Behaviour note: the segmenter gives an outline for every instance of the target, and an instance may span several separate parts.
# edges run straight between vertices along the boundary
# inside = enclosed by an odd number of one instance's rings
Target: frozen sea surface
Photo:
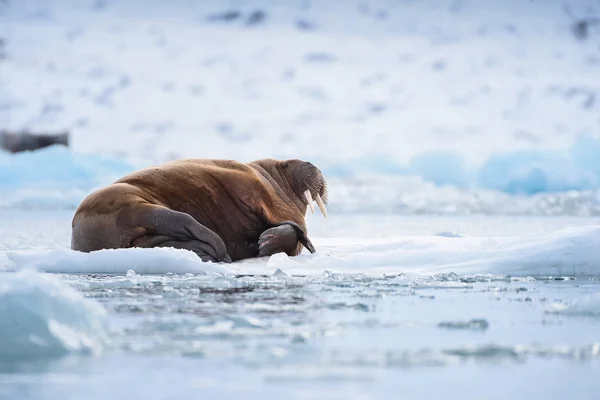
[[[197,263],[182,252],[115,252],[107,258],[98,253],[80,259],[68,250],[71,211],[24,212],[12,210],[0,212],[0,235],[10,241],[0,244],[0,264],[12,271],[0,273],[0,297],[7,299],[36,299],[36,313],[23,313],[14,301],[4,302],[3,316],[28,327],[31,339],[15,342],[11,335],[28,338],[23,333],[4,329],[0,354],[37,354],[30,349],[61,350],[37,352],[38,356],[0,362],[0,397],[25,399],[86,398],[187,398],[199,395],[219,398],[238,395],[257,399],[284,395],[291,398],[395,398],[399,390],[405,398],[437,397],[466,398],[593,398],[600,386],[596,378],[600,368],[600,265],[595,254],[599,244],[598,219],[575,217],[439,217],[425,216],[333,215],[327,220],[309,217],[309,230],[320,253],[290,259],[280,255],[230,266]],[[31,272],[30,267],[60,271],[61,264],[69,273]],[[554,274],[556,265],[562,263],[572,274]],[[171,273],[193,263],[194,273]],[[46,329],[59,321],[63,330]],[[403,252],[396,252],[394,244],[402,243]],[[452,270],[458,256],[461,268]],[[500,253],[505,263],[495,261]]]

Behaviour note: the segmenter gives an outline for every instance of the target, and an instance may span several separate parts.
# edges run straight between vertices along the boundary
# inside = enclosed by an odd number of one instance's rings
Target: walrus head
[[[263,168],[270,176],[286,193],[304,214],[309,208],[314,213],[313,201],[316,203],[324,217],[327,217],[327,213],[326,206],[328,202],[328,195],[327,184],[320,170],[309,162],[295,159],[280,161],[271,159],[257,160],[253,164],[257,165]]]

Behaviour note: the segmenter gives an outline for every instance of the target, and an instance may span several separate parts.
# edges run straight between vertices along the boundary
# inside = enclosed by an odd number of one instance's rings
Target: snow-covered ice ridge
[[[600,33],[595,25],[576,24],[600,15],[600,5],[596,0],[527,2],[518,0],[324,1],[299,0],[282,2],[271,0],[224,1],[108,0],[3,1],[0,5],[0,36],[4,41],[0,63],[0,125],[4,128],[71,129],[75,151],[113,153],[157,162],[177,157],[253,159],[262,157],[324,159],[343,165],[361,158],[390,160],[394,165],[413,165],[430,178],[445,180],[438,170],[432,175],[427,153],[443,150],[464,158],[467,172],[499,152],[530,149],[564,152],[582,136],[597,138],[600,130],[599,107]],[[549,188],[580,188],[590,179],[567,167],[569,175],[547,184]],[[445,158],[443,162],[455,166],[455,160]],[[545,156],[535,162],[548,164]],[[453,177],[463,184],[465,177]]]
[[[202,274],[217,277],[240,274],[249,275],[270,275],[286,277],[290,275],[305,275],[316,276],[324,273],[357,274],[376,276],[383,274],[399,274],[430,275],[444,273],[467,274],[489,274],[522,277],[532,276],[545,277],[600,277],[600,262],[597,256],[597,250],[600,246],[600,228],[595,226],[566,229],[552,233],[510,237],[461,237],[427,236],[376,238],[371,240],[363,238],[312,238],[319,252],[312,254],[304,253],[291,259],[282,253],[266,258],[244,260],[231,264],[203,263],[190,251],[167,248],[106,250],[90,253],[81,253],[63,247],[46,250],[14,251],[0,252],[0,271],[17,271],[30,268],[53,273],[124,274],[130,270],[145,274],[185,273]]]

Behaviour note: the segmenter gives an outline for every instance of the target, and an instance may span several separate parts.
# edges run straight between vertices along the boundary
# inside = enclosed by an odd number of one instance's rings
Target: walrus
[[[278,160],[268,158],[245,163],[232,160],[185,159],[168,162],[133,172],[112,183],[89,194],[78,207],[72,220],[71,250],[90,252],[104,249],[170,247],[193,251],[204,262],[230,262],[248,258],[261,257],[283,252],[291,256],[299,255],[304,247],[314,254],[315,249],[307,235],[305,216],[309,209],[314,213],[313,201],[317,204],[324,217],[328,217],[326,207],[328,199],[327,184],[320,170],[309,162],[296,159]]]

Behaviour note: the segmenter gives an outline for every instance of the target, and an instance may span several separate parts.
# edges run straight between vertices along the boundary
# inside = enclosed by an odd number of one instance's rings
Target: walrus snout
[[[327,187],[327,183],[324,178],[322,172],[310,162],[302,162],[295,172],[294,180],[299,190],[302,194],[300,197],[310,209],[314,215],[314,208],[312,203],[316,202],[321,212],[326,219],[327,213],[326,207],[328,199]]]

